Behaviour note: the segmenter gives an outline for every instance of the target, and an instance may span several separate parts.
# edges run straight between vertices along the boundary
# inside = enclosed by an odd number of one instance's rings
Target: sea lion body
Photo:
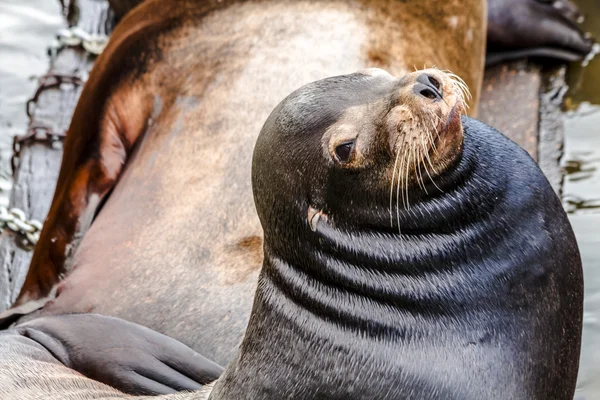
[[[538,166],[524,150],[491,127],[465,116],[461,81],[438,70],[417,71],[398,80],[382,71],[369,70],[310,83],[290,95],[269,116],[257,141],[252,162],[252,184],[256,208],[264,233],[264,259],[248,328],[238,353],[209,392],[180,394],[163,399],[427,399],[486,400],[573,399],[577,375],[583,308],[582,268],[575,238],[562,205]],[[105,387],[85,380],[90,398],[98,398]],[[12,393],[23,378],[0,386],[0,392]],[[86,347],[86,335],[75,335],[76,348]],[[115,329],[113,345],[119,346],[121,331]],[[65,381],[70,375],[51,376],[51,380]],[[27,370],[27,363],[19,363],[19,368]]]
[[[120,22],[103,54],[98,59],[80,99],[69,130],[57,190],[18,303],[27,308],[30,300],[49,295],[45,308],[24,318],[91,311],[136,322],[180,340],[222,366],[232,359],[246,327],[262,259],[262,231],[253,205],[250,181],[252,149],[263,122],[281,98],[309,81],[379,65],[400,76],[426,64],[442,66],[462,76],[473,89],[472,111],[477,101],[484,66],[485,4],[482,0],[389,2],[385,1],[209,2],[156,0],[143,3]],[[60,274],[69,273],[56,287],[56,297],[52,293]],[[456,16],[461,22],[453,27],[447,16]]]

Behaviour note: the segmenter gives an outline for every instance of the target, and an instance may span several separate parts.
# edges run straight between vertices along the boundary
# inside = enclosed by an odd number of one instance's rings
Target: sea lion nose
[[[436,101],[441,100],[443,96],[440,82],[436,78],[429,74],[426,73],[419,76],[416,80],[416,82],[413,88],[414,93],[433,100]]]

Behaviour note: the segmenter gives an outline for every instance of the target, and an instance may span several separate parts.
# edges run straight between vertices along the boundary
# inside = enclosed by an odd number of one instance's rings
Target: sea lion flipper
[[[11,308],[0,313],[0,329],[6,329],[10,326],[21,317],[32,313],[42,308],[49,302],[53,299],[53,295],[49,296],[27,302],[21,305]]]
[[[223,368],[202,356],[176,340],[139,325],[119,319],[95,314],[73,314],[40,318],[18,326],[16,330],[44,347],[63,364],[93,379],[109,385],[129,394],[142,395],[166,394],[184,390],[196,390],[218,378]]]
[[[486,61],[486,65],[492,65],[502,61],[524,57],[537,57],[554,58],[566,61],[573,61],[580,60],[592,50],[593,41],[586,37],[578,25],[578,21],[581,16],[576,6],[569,0],[548,1],[544,0],[488,0],[488,53]]]

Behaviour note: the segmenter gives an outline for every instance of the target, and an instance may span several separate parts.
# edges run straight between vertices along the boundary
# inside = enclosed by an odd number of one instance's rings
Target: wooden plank
[[[13,189],[10,200],[10,206],[22,209],[28,217],[43,221],[47,214],[54,191],[62,155],[61,148],[52,148],[42,143],[32,143],[22,147],[19,165],[15,172]],[[15,299],[26,275],[32,252],[20,245],[18,236],[6,230],[0,234],[0,312],[9,307]],[[31,123],[47,125],[55,132],[65,132],[68,127],[82,87],[69,84],[64,84],[59,87],[45,90],[40,94],[36,107],[34,105]],[[104,1],[90,0],[79,0],[78,5],[78,26],[90,33],[105,34],[112,25],[112,15],[108,10],[108,3]],[[80,49],[64,48],[57,56],[51,64],[48,74],[72,75],[86,78],[93,64],[93,57]]]
[[[480,103],[478,119],[499,130],[523,147],[534,159],[538,160],[538,132],[540,99],[539,95],[542,81],[540,68],[523,61],[518,61],[492,67],[486,70]]]
[[[561,109],[564,95],[567,88],[565,79],[566,67],[558,65],[542,68],[538,65],[521,61],[515,61],[486,70],[480,105],[478,118],[502,132],[522,146],[537,162],[557,194],[561,195],[563,174],[559,164],[563,150],[564,128],[564,115]]]

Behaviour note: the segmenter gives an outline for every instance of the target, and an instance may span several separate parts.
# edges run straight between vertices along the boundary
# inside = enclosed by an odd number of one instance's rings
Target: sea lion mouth
[[[465,107],[463,103],[459,99],[451,109],[445,121],[439,130],[439,133],[435,139],[434,144],[436,147],[443,138],[449,139],[448,137],[449,135],[454,136],[462,132],[462,125],[461,118],[465,113]]]
[[[460,119],[460,115],[462,115],[462,113],[459,114],[458,109],[463,106],[457,102],[452,108],[442,128],[440,133],[443,133],[447,131],[449,126],[454,119],[458,116]]]
[[[466,113],[466,100],[471,97],[464,81],[452,73],[435,69],[416,71],[403,78],[397,95],[398,101],[387,116],[387,124],[389,131],[391,148],[394,159],[391,175],[390,196],[390,223],[394,225],[394,207],[396,211],[396,219],[399,226],[399,208],[409,209],[409,187],[415,187],[427,194],[430,186],[437,188],[435,178],[445,171],[456,160],[462,149],[463,133],[461,116]]]

